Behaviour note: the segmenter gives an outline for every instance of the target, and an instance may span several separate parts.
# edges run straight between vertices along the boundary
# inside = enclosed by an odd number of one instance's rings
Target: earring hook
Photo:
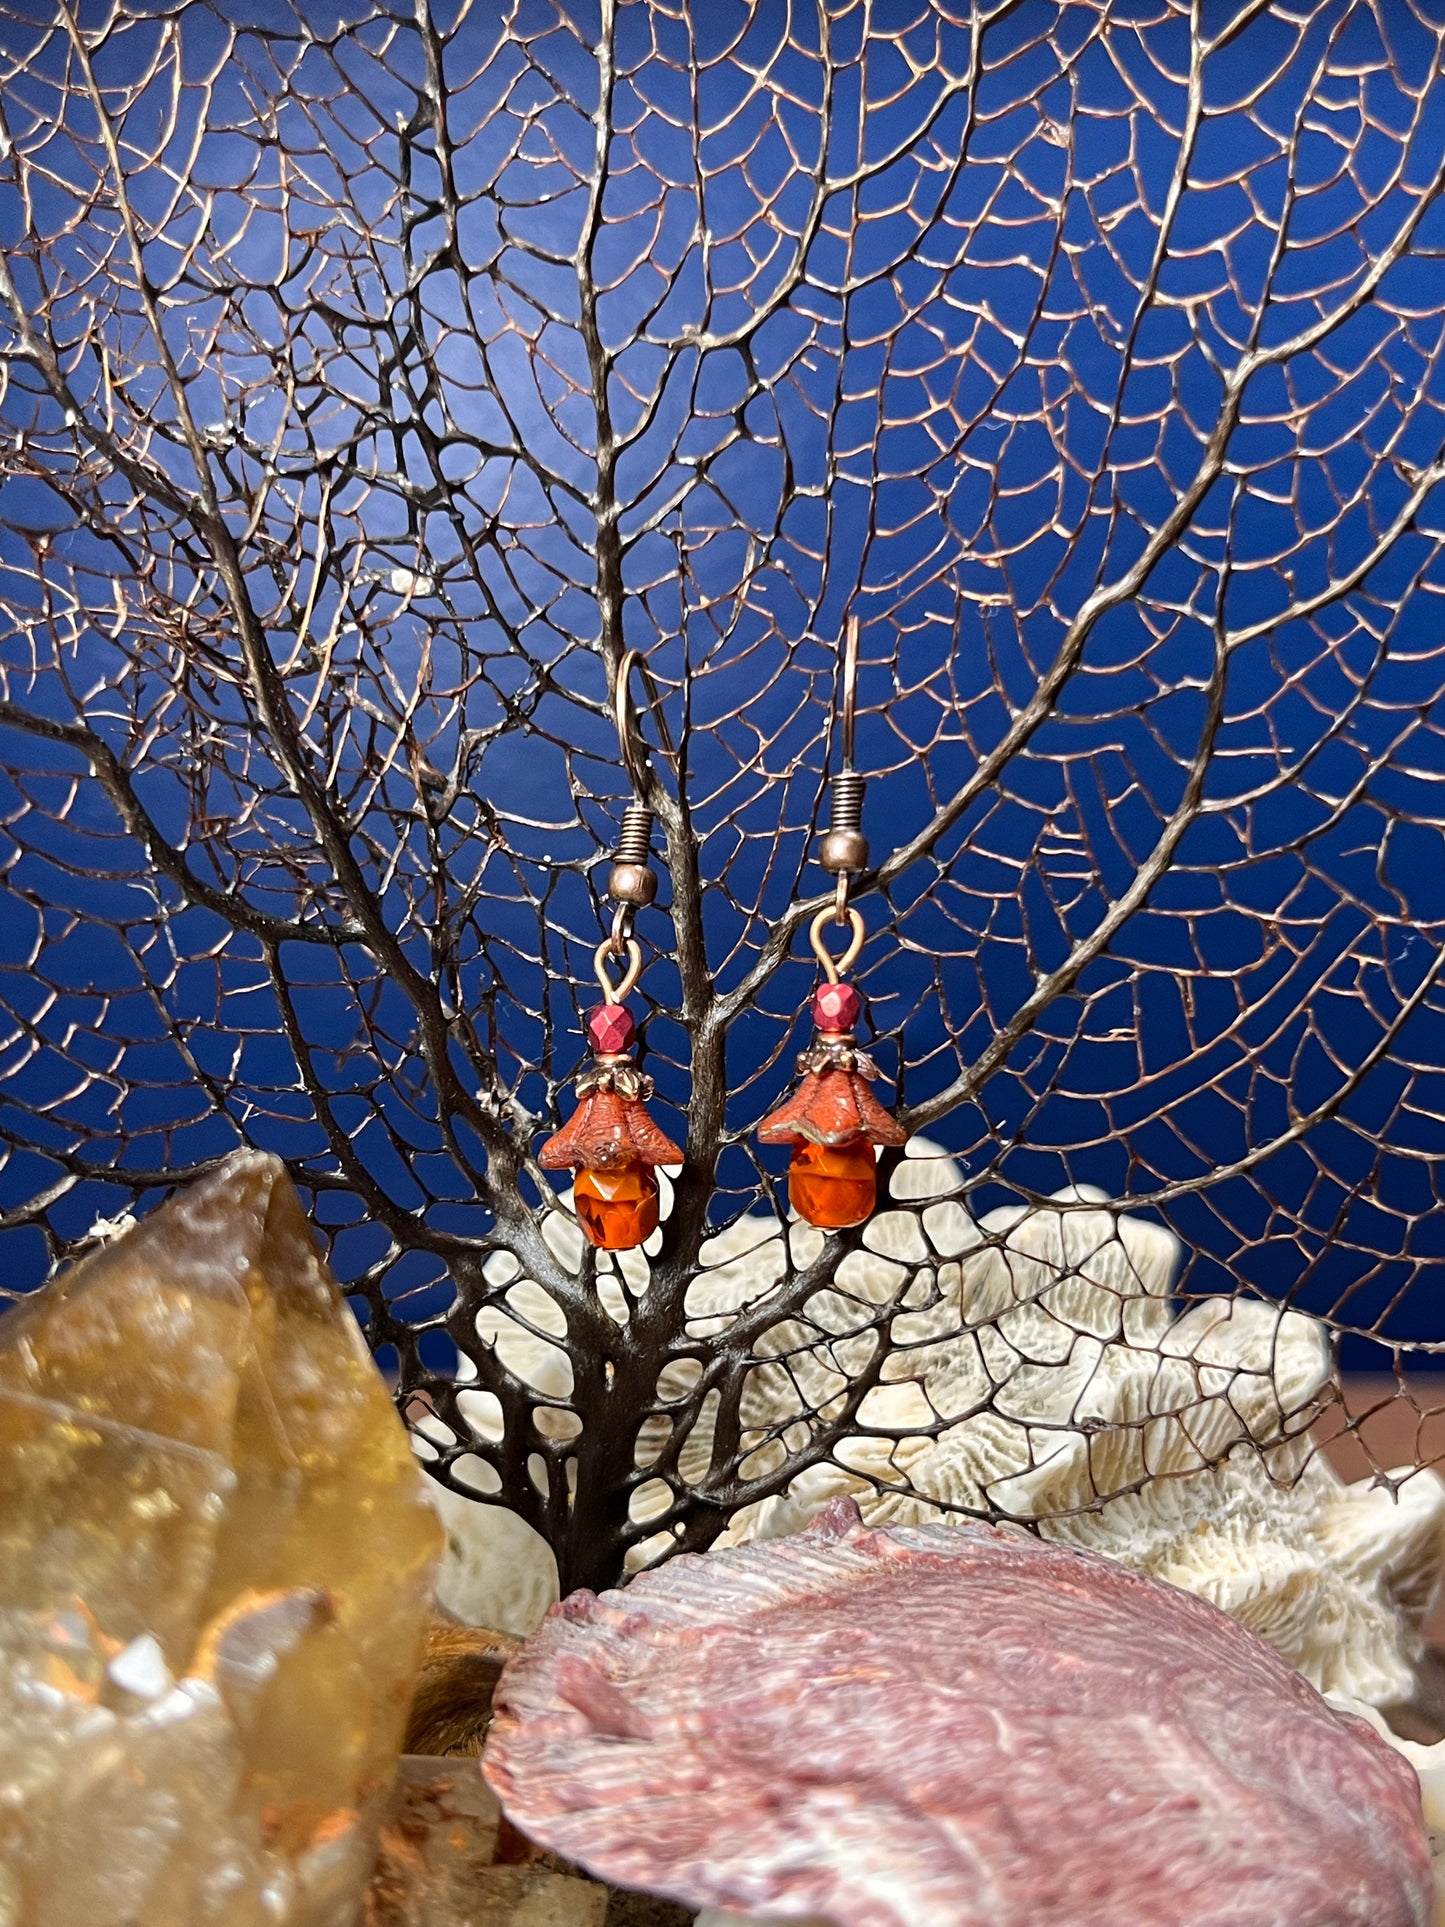
[[[854,766],[860,621],[853,613],[846,617],[839,646],[839,668],[835,689],[835,720],[840,738],[840,765],[830,784],[830,823],[819,853],[820,864],[836,876],[833,922],[842,927],[849,921],[848,897],[851,876],[867,868],[868,846],[861,829],[864,783]]]
[[[662,705],[660,692],[641,650],[631,646],[624,654],[619,664],[615,686],[614,715],[623,765],[638,799],[643,798],[650,755],[640,729],[638,713],[631,696],[631,681],[634,669],[643,686],[649,710],[654,720],[663,750],[670,760],[676,760]]]
[[[854,753],[860,621],[856,615],[850,615],[845,621],[840,689],[842,770],[853,771]]]
[[[634,791],[641,796],[646,758],[645,747],[640,748],[641,740],[631,696],[631,675],[634,666],[641,663],[641,653],[633,647],[625,652],[619,665],[615,686],[614,715],[622,761]]]

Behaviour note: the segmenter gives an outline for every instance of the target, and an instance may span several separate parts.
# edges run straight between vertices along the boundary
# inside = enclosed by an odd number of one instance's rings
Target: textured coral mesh
[[[842,1487],[884,1519],[976,1511],[1135,1546],[1151,1568],[1228,1591],[1246,1554],[1279,1627],[1361,1548],[1388,1543],[1396,1596],[1423,1589],[1441,1513],[1433,1478],[1345,1489],[1321,1456],[1343,1370],[1376,1372],[1407,1436],[1361,1475],[1435,1458],[1430,1399],[1445,1061],[1441,814],[1443,19],[1437,4],[1173,5],[798,5],[278,5],[60,12],[0,2],[5,379],[0,399],[0,667],[5,1277],[20,1288],[116,1217],[240,1143],[287,1156],[379,1355],[425,1403],[434,1470],[457,1489],[505,1501],[555,1546],[568,1585],[716,1536],[784,1528]],[[625,646],[647,649],[657,698],[635,681],[663,889],[636,920],[647,966],[633,1006],[659,1125],[689,1151],[650,1252],[593,1259],[534,1153],[573,1105],[607,866],[626,799],[608,698]],[[832,1240],[786,1225],[786,1155],[750,1135],[790,1089],[816,976],[803,933],[832,890],[809,858],[836,758],[837,640],[849,613],[862,622],[856,766],[868,775],[860,1033],[921,1155],[881,1154],[881,1216]],[[1384,1695],[1405,1661],[1363,1623],[1382,1604],[1356,1585],[1338,1604]]]

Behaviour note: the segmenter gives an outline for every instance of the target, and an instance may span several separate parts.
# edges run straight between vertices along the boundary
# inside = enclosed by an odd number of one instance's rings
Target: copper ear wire
[[[857,616],[851,615],[846,619],[840,688],[841,752],[843,773],[853,772],[856,722],[856,705],[860,622]]]
[[[860,624],[850,615],[841,641],[834,713],[841,765],[830,784],[830,821],[817,858],[837,878],[835,902],[818,910],[809,923],[809,942],[825,979],[810,999],[816,1038],[797,1060],[802,1082],[756,1127],[760,1142],[793,1146],[787,1181],[790,1205],[803,1220],[823,1230],[840,1230],[866,1223],[878,1204],[878,1147],[904,1145],[907,1129],[883,1107],[870,1086],[879,1071],[856,1041],[855,1026],[863,1011],[862,996],[844,977],[859,958],[866,935],[863,915],[849,903],[850,878],[868,868],[868,845],[861,828],[864,781],[854,766]],[[824,937],[830,922],[849,931],[845,945],[835,959]]]
[[[649,754],[640,729],[637,710],[631,699],[631,680],[634,669],[645,688],[648,712],[653,719],[664,755],[675,764],[676,751],[672,743],[660,692],[643,652],[633,646],[624,653],[618,668],[613,707],[623,765],[638,801],[644,800],[649,762]]]
[[[860,619],[850,615],[845,622],[837,692],[841,766],[831,781],[829,827],[821,841],[818,859],[823,868],[837,875],[832,920],[840,927],[849,921],[849,890],[851,877],[868,867],[869,849],[861,828],[864,780],[854,767]]]
[[[631,700],[631,677],[633,668],[637,667],[642,675],[653,707],[659,706],[657,692],[640,651],[631,647],[624,653],[618,668],[614,696],[614,716],[622,762],[638,802],[644,797],[647,754],[637,724],[636,713]]]
[[[645,799],[649,760],[630,693],[634,667],[641,678],[665,745],[670,750],[659,693],[642,654],[636,648],[625,651],[618,668],[614,692],[613,711],[622,763],[633,791],[633,799],[625,808],[606,892],[616,904],[608,946],[613,957],[622,957],[630,945],[636,909],[654,902],[658,880],[651,866],[652,811]]]

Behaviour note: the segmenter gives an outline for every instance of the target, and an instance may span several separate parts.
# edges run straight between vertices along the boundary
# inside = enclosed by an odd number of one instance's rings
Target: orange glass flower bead
[[[603,1250],[627,1250],[642,1244],[659,1223],[659,1186],[653,1169],[640,1161],[629,1161],[611,1169],[582,1169],[577,1174],[574,1191],[574,1205],[578,1220],[589,1242]]]
[[[794,1209],[805,1220],[828,1230],[862,1223],[874,1209],[877,1187],[875,1146],[904,1144],[908,1133],[879,1103],[859,1065],[868,1061],[841,1037],[827,1040],[801,1060],[803,1065],[821,1060],[821,1068],[808,1070],[797,1090],[761,1122],[757,1134],[763,1143],[791,1143],[794,1148],[789,1173],[789,1196]],[[834,1048],[844,1052],[843,1061],[829,1061]]]
[[[806,1074],[796,1091],[762,1121],[757,1132],[762,1143],[805,1141],[818,1145],[835,1146],[861,1139],[880,1145],[903,1144],[907,1134],[875,1098],[865,1077],[854,1069],[826,1068]]]
[[[873,1213],[876,1197],[876,1154],[867,1140],[857,1139],[838,1147],[798,1141],[789,1168],[789,1195],[791,1204],[802,1218],[821,1229],[837,1229],[862,1223]]]
[[[544,1169],[575,1169],[574,1205],[580,1225],[589,1242],[604,1250],[624,1250],[642,1244],[659,1222],[658,1186],[653,1167],[658,1164],[682,1164],[683,1152],[658,1128],[640,1097],[625,1097],[611,1088],[591,1090],[581,1097],[572,1118],[542,1146],[538,1159]]]
[[[639,1098],[625,1098],[611,1090],[594,1090],[581,1097],[571,1120],[543,1144],[538,1158],[544,1169],[615,1170],[633,1161],[646,1165],[683,1163],[683,1151],[660,1130]]]

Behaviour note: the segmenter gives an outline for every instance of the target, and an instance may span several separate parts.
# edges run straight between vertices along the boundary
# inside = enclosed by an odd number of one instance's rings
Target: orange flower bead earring
[[[876,1147],[903,1145],[908,1133],[874,1096],[869,1081],[879,1076],[875,1065],[856,1042],[853,1029],[861,1010],[860,994],[840,977],[861,950],[864,922],[855,908],[847,913],[854,934],[844,955],[836,966],[822,943],[822,929],[834,912],[825,909],[814,920],[810,934],[827,979],[815,992],[812,1007],[818,1037],[797,1062],[803,1078],[797,1090],[759,1125],[758,1136],[763,1143],[791,1143],[794,1148],[788,1176],[790,1201],[799,1216],[818,1227],[832,1229],[861,1224],[872,1214],[876,1200]]]
[[[643,953],[631,930],[636,909],[653,903],[658,881],[650,866],[652,811],[639,799],[626,808],[607,888],[616,906],[611,934],[598,946],[593,963],[604,1001],[590,1012],[585,1026],[594,1061],[576,1082],[577,1108],[569,1122],[542,1145],[538,1158],[542,1168],[575,1170],[574,1209],[586,1239],[601,1250],[627,1250],[643,1244],[659,1224],[658,1165],[681,1165],[685,1155],[654,1122],[646,1107],[655,1085],[631,1057],[637,1026],[624,1001],[640,977]],[[634,752],[627,686],[637,652],[629,650],[618,671],[616,714],[624,761],[635,790],[641,791],[642,771]],[[626,959],[621,982],[611,981],[607,959]]]
[[[635,939],[626,938],[627,968],[621,984],[613,985],[606,974],[606,960],[614,942],[608,937],[598,948],[595,965],[605,1000],[589,1014],[586,1029],[594,1053],[593,1064],[577,1081],[578,1106],[571,1119],[543,1145],[538,1160],[544,1169],[575,1169],[574,1209],[588,1242],[604,1250],[626,1250],[644,1243],[659,1222],[659,1189],[654,1167],[683,1163],[683,1153],[657,1126],[645,1106],[653,1091],[653,1080],[638,1069],[629,1051],[637,1033],[634,1020],[622,1000],[635,983],[641,967],[641,951]]]
[[[864,779],[852,768],[858,637],[857,619],[850,619],[846,629],[842,684],[843,765],[831,787],[830,827],[822,839],[818,861],[837,878],[834,905],[819,912],[810,927],[810,940],[826,977],[811,1001],[817,1039],[797,1060],[802,1082],[794,1094],[762,1121],[757,1134],[761,1142],[793,1144],[789,1176],[789,1200],[800,1217],[821,1228],[834,1229],[861,1224],[872,1214],[877,1199],[876,1147],[902,1145],[909,1134],[874,1096],[869,1082],[878,1076],[877,1068],[855,1041],[854,1027],[861,1012],[861,996],[843,977],[861,951],[865,930],[861,914],[847,902],[850,878],[868,867],[869,849],[861,828]],[[835,962],[822,939],[829,921],[850,927],[850,941]]]

